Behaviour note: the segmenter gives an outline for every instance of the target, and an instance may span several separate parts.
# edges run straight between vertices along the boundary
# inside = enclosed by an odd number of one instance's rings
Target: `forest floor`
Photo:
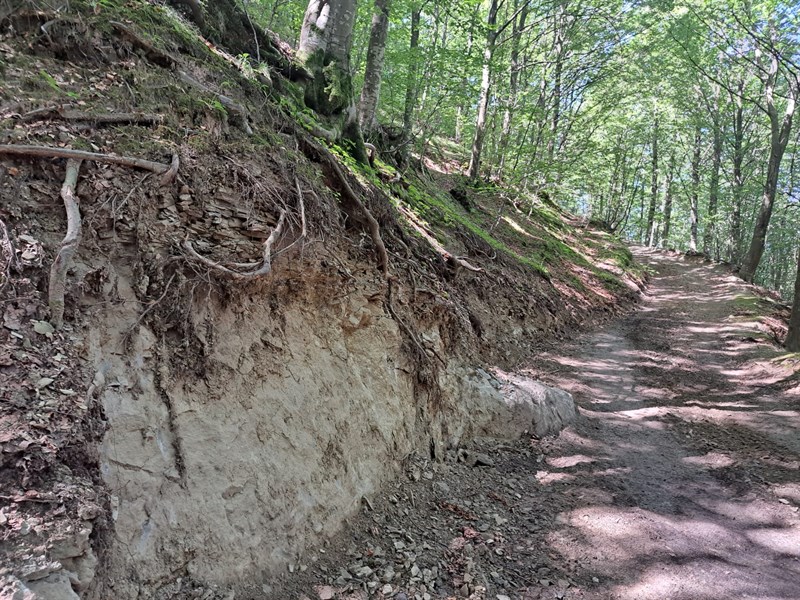
[[[365,507],[361,515],[310,564],[301,564],[281,585],[284,598],[415,598],[696,600],[728,598],[800,599],[800,386],[792,371],[798,357],[785,356],[774,340],[777,305],[717,265],[679,255],[638,249],[634,253],[654,274],[642,307],[597,331],[537,357],[529,367],[532,374],[572,392],[580,408],[579,422],[554,440],[522,440],[515,445],[479,447],[439,465],[421,460],[408,460],[407,479],[387,489],[385,497]]]

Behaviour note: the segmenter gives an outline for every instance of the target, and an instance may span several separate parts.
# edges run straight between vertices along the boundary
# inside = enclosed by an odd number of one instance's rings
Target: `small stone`
[[[391,594],[393,590],[392,586],[388,584],[387,584],[382,587],[381,591],[384,596],[387,596]]]
[[[482,532],[485,532],[489,530],[490,526],[488,523],[483,522],[479,524],[478,525],[478,530]]]
[[[331,600],[335,597],[335,592],[331,586],[324,586],[317,588],[317,594],[320,600]]]
[[[363,578],[367,578],[373,574],[373,569],[368,566],[363,566],[357,570],[355,574],[359,577]]]
[[[593,576],[592,579],[592,580],[594,583],[598,583],[601,581],[598,578]]]
[[[433,484],[436,489],[444,494],[449,494],[450,492],[450,488],[447,483],[446,483],[442,481],[438,481]]]
[[[416,564],[414,564],[411,569],[411,576],[413,577],[417,577],[419,576],[421,572],[419,568]]]
[[[495,596],[497,600],[511,600],[510,597],[502,594],[499,594]]]

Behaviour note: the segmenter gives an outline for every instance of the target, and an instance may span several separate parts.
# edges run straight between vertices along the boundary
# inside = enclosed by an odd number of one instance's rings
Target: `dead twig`
[[[61,191],[61,197],[64,203],[67,216],[67,232],[55,259],[51,267],[48,294],[48,299],[51,316],[51,322],[56,329],[61,329],[63,322],[65,287],[66,275],[79,244],[81,236],[81,218],[79,204],[75,191],[82,160],[77,158],[70,158],[67,163],[65,179]]]
[[[76,159],[80,161],[91,160],[106,163],[115,164],[152,171],[158,175],[170,171],[175,162],[175,158],[173,155],[173,163],[169,165],[139,158],[119,156],[64,148],[56,148],[43,146],[7,144],[0,146],[0,154],[23,156]]]

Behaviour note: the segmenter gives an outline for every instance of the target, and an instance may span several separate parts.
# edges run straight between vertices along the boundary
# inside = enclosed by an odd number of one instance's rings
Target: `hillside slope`
[[[207,43],[175,13],[158,5],[110,0],[98,3],[73,2],[58,11],[24,2],[3,17],[0,164],[0,312],[0,429],[3,592],[90,598],[170,597],[182,580],[237,587],[241,597],[260,597],[260,588],[310,544],[329,536],[416,451],[436,459],[478,437],[512,439],[529,430],[552,433],[570,417],[566,412],[531,422],[536,393],[560,398],[557,392],[505,374],[543,343],[619,311],[637,297],[643,273],[616,239],[522,193],[492,187],[477,190],[428,159],[401,173],[380,162],[376,171],[359,167],[309,133],[296,84]],[[68,227],[65,205],[80,209],[80,235],[63,244]],[[58,278],[65,275],[63,327],[59,327]],[[83,162],[65,159],[65,150],[88,151]]]

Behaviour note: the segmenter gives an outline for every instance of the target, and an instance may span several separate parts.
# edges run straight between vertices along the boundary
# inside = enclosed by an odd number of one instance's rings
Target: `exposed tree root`
[[[70,158],[67,163],[65,179],[61,191],[61,197],[64,203],[67,216],[67,231],[50,271],[48,298],[52,325],[57,329],[61,329],[63,322],[66,274],[71,265],[72,259],[80,242],[82,229],[79,205],[75,190],[82,160],[77,158]]]
[[[213,90],[204,84],[183,71],[177,72],[182,81],[203,92],[215,96],[225,109],[231,113],[236,119],[237,123],[247,135],[253,135],[253,131],[248,122],[248,112],[244,107],[228,97]]]
[[[389,312],[392,317],[406,334],[412,341],[420,352],[422,357],[428,358],[428,351],[419,340],[413,331],[399,316],[394,309],[393,304],[393,296],[392,292],[393,288],[393,280],[389,279],[387,294],[387,300],[386,305]],[[433,349],[430,350],[441,363],[441,364],[446,366],[444,359]]]
[[[442,258],[448,266],[457,272],[460,267],[472,272],[481,273],[485,270],[474,266],[464,259],[456,256],[448,252],[418,221],[415,215],[410,211],[401,206],[399,209],[406,217],[409,223],[431,246]]]
[[[214,270],[239,279],[255,278],[265,276],[271,272],[272,256],[272,247],[282,234],[288,211],[283,210],[275,227],[264,243],[263,257],[261,263],[241,263],[231,262],[219,263],[201,255],[195,251],[189,240],[184,241],[183,246],[189,256]],[[300,212],[301,232],[299,237],[286,247],[278,253],[284,252],[307,237],[307,224],[305,212],[305,205],[302,190],[298,180],[295,176],[295,186],[298,197],[298,203]]]
[[[248,271],[240,271],[230,268],[201,255],[195,251],[189,240],[184,241],[183,246],[188,253],[190,257],[198,261],[212,269],[226,274],[236,278],[255,278],[264,276],[270,273],[272,269],[271,256],[271,252],[272,246],[282,233],[286,218],[286,211],[282,210],[277,224],[264,243],[263,257],[262,262],[259,267]]]
[[[298,131],[297,134],[301,142],[304,154],[311,160],[317,162],[322,161],[328,168],[330,172],[336,179],[343,197],[358,209],[373,242],[381,270],[385,278],[389,278],[388,267],[388,253],[381,236],[379,223],[353,190],[339,165],[337,160],[329,150],[311,139],[303,132]]]
[[[159,184],[160,187],[165,187],[171,184],[175,180],[180,164],[179,154],[175,153],[174,152],[170,166],[168,170],[164,172],[160,179]]]
[[[173,171],[177,172],[178,158],[175,154],[170,165],[165,164],[134,157],[127,157],[63,148],[56,148],[44,146],[26,145],[12,145],[0,145],[0,154],[23,156],[61,158],[76,159],[81,161],[87,160],[120,165],[147,170],[159,174],[168,174]],[[172,177],[174,179],[174,172]]]

